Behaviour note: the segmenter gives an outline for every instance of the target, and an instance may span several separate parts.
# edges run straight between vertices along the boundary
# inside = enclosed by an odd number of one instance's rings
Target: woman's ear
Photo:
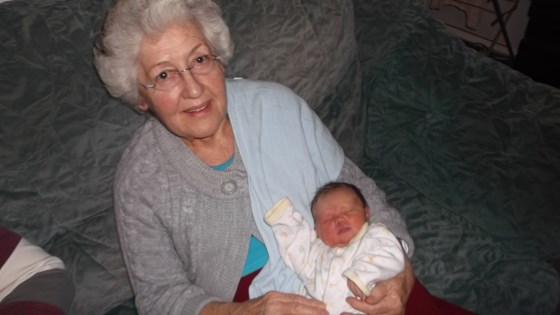
[[[145,102],[141,102],[143,103],[140,103],[136,105],[136,109],[141,112],[146,112],[149,108],[149,107]]]

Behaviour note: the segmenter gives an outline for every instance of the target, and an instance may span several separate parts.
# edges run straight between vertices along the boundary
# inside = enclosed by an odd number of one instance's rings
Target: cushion
[[[0,172],[0,225],[8,227],[62,259],[73,278],[76,288],[76,293],[72,314],[99,314],[128,299],[132,295],[118,245],[112,209],[112,181],[117,162],[129,138],[141,121],[140,116],[107,95],[92,66],[92,50],[95,31],[100,27],[108,1],[33,0],[5,2],[0,7],[0,63],[2,67],[0,90]]]
[[[365,108],[361,102],[361,83],[360,68],[356,58],[357,50],[354,34],[353,2],[341,0],[307,1],[279,1],[239,0],[237,1],[219,1],[236,47],[234,57],[227,69],[227,76],[279,82],[290,87],[304,99],[315,110],[343,147],[348,156],[357,161],[361,159],[365,126]]]
[[[550,314],[554,309],[560,296],[559,277],[548,261],[560,256],[560,218],[557,209],[560,199],[560,128],[560,92],[546,85],[539,84],[501,64],[477,53],[449,34],[442,25],[430,16],[414,1],[390,1],[356,1],[356,16],[361,60],[364,71],[364,90],[368,101],[367,136],[365,152],[371,172],[376,180],[374,169],[382,170],[391,178],[384,185],[390,198],[403,213],[418,247],[413,262],[419,277],[431,291],[478,312],[486,314]]]

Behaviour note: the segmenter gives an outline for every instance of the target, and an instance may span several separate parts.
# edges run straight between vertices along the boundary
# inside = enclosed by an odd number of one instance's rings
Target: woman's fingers
[[[379,282],[365,299],[360,299],[353,297],[346,298],[348,303],[357,310],[369,315],[401,315],[405,313],[406,309],[406,304],[414,282],[414,274],[409,260],[405,258],[405,269],[394,277],[390,279]]]
[[[309,315],[328,315],[328,313],[323,302],[311,299],[295,294],[289,294],[277,292],[270,292],[262,297],[263,306],[261,314],[272,315],[288,314]]]
[[[400,315],[404,314],[405,306],[399,294],[395,291],[391,290],[384,284],[380,284],[374,288],[373,292],[363,300],[352,297],[347,298],[347,302],[355,309],[369,315]]]

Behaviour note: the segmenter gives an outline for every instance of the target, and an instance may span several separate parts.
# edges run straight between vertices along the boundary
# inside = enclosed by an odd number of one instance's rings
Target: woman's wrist
[[[404,301],[402,302],[407,302],[414,285],[415,281],[415,276],[413,268],[409,258],[405,255],[405,259],[404,280],[404,286],[406,290],[405,292],[405,296],[403,296]]]
[[[241,303],[233,302],[211,302],[204,306],[201,311],[199,315],[206,315],[231,314],[231,315],[239,313],[242,308]]]

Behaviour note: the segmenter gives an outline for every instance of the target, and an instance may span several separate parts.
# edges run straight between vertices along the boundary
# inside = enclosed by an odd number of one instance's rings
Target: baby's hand
[[[361,291],[361,290],[354,282],[349,279],[347,281],[347,285],[350,290],[358,300],[364,300],[366,297],[365,293]]]
[[[365,295],[354,282],[349,279],[347,281],[347,285],[350,290],[358,300],[362,300],[366,297]],[[344,312],[339,315],[355,315],[354,313]]]

